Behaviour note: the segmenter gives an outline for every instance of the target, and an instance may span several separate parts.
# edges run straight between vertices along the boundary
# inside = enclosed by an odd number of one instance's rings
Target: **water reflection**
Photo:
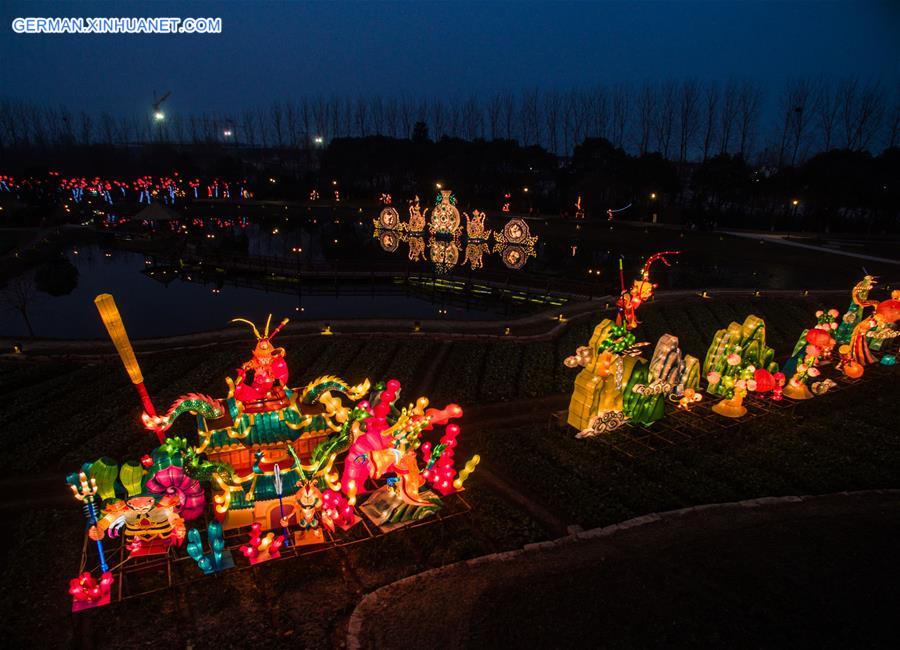
[[[519,270],[523,268],[530,256],[535,256],[536,254],[533,248],[516,245],[497,244],[494,251],[500,253],[501,259],[506,267],[513,270]]]
[[[485,227],[486,214],[475,209],[472,214],[463,213],[466,219],[465,253],[462,266],[468,265],[473,271],[484,267],[484,256],[490,254],[489,242],[493,234],[495,242],[493,252],[499,256],[504,266],[511,270],[522,270],[530,257],[536,257],[536,247],[539,237],[531,234],[529,224],[521,218],[512,218],[501,230],[494,233]],[[455,206],[455,198],[445,189],[439,197],[439,203],[432,215],[430,226],[433,235],[428,239],[429,258],[438,274],[446,274],[458,265],[461,243],[458,211]],[[424,259],[425,239],[419,232],[411,231],[410,226],[399,221],[397,211],[388,205],[374,221],[375,227],[373,237],[378,240],[382,250],[388,253],[396,253],[401,242],[406,242],[409,248],[407,257],[411,262]],[[424,222],[424,215],[420,212],[417,197],[410,205],[411,222],[415,217],[417,226]]]
[[[475,270],[483,267],[483,258],[484,254],[489,253],[489,245],[483,241],[471,241],[466,244],[465,258],[463,264],[469,263],[471,269]]]
[[[425,249],[424,238],[420,236],[413,237],[409,237],[408,244],[409,242],[409,250],[408,259],[411,261],[419,261],[423,259]]]
[[[459,258],[459,246],[455,240],[447,240],[432,237],[429,241],[429,253],[430,259],[439,274],[445,274],[458,264]]]

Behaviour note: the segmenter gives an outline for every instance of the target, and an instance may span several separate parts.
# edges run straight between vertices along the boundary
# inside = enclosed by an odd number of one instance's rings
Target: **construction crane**
[[[165,92],[158,100],[155,89],[153,94],[154,100],[152,105],[153,109],[153,116],[156,121],[161,121],[165,119],[165,113],[161,110],[162,105],[168,98],[171,94],[171,91]]]

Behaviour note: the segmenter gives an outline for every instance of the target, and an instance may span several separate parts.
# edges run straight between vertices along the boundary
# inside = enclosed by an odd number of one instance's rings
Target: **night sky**
[[[178,112],[233,110],[306,95],[408,95],[421,98],[438,93],[479,94],[536,87],[564,89],[601,82],[694,77],[703,80],[735,77],[757,80],[776,91],[791,76],[838,78],[855,74],[896,88],[900,75],[900,2],[720,2],[612,3],[276,2],[28,2],[3,0],[0,45],[3,95],[93,112],[106,110],[116,114],[146,110],[153,91],[174,91],[166,110]],[[9,24],[14,16],[211,16],[223,18],[223,34],[181,36],[159,35],[86,36],[14,35]]]

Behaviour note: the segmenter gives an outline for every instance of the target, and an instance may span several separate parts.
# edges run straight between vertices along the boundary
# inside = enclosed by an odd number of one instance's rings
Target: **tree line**
[[[638,155],[655,153],[676,162],[700,161],[724,154],[736,154],[749,161],[781,167],[797,165],[817,153],[837,149],[878,151],[900,145],[900,88],[852,77],[833,82],[799,78],[788,81],[774,97],[755,81],[702,82],[695,79],[596,86],[565,91],[530,89],[519,93],[499,92],[487,97],[472,95],[454,98],[316,96],[284,101],[231,113],[174,113],[158,120],[150,111],[145,115],[115,116],[107,111],[96,115],[63,107],[42,106],[9,98],[0,100],[0,154],[23,150],[104,145],[111,147],[152,142],[262,148],[315,148],[338,138],[377,136],[410,138],[417,123],[425,124],[432,138],[515,140],[525,146],[539,146],[560,156],[570,157],[577,144],[589,138],[604,138],[615,146]]]

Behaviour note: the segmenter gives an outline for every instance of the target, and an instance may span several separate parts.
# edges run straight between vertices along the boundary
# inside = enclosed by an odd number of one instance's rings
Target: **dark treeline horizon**
[[[485,98],[470,94],[458,100],[410,96],[368,97],[313,96],[292,100],[281,100],[231,113],[172,113],[157,121],[149,107],[145,115],[116,116],[108,113],[93,114],[64,107],[44,106],[11,98],[0,99],[0,155],[9,160],[19,151],[101,145],[116,146],[151,143],[198,144],[259,148],[317,148],[334,139],[378,135],[402,139],[411,138],[417,123],[424,124],[431,139],[447,137],[468,140],[512,140],[566,157],[586,138],[604,138],[617,147],[637,155],[656,153],[673,162],[702,161],[721,154],[737,154],[749,162],[777,167],[794,166],[821,152],[837,149],[877,153],[900,144],[900,88],[877,81],[863,81],[853,76],[839,81],[817,81],[807,77],[790,80],[778,93],[769,96],[756,81],[702,82],[695,79],[576,88],[566,91],[532,89],[519,92],[499,92]]]

